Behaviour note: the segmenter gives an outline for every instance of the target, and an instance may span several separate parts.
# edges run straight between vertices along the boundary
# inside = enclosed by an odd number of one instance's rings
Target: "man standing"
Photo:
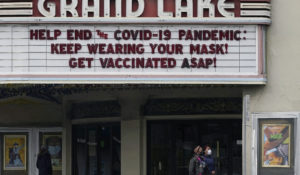
[[[38,158],[36,164],[36,165],[39,170],[39,175],[52,175],[52,170],[51,157],[48,151],[46,146],[44,145],[42,145],[41,150],[38,156]]]

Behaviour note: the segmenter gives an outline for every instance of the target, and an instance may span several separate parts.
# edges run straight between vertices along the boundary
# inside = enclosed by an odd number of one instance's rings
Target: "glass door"
[[[120,124],[97,124],[95,125],[78,125],[73,127],[73,175],[116,175],[120,174]]]
[[[189,160],[193,155],[194,146],[199,145],[203,146],[208,145],[212,148],[213,155],[215,162],[216,171],[218,175],[236,175],[242,173],[242,146],[238,143],[241,140],[242,130],[241,120],[197,120],[191,121],[185,120],[187,121],[154,121],[148,122],[148,137],[147,141],[148,159],[148,175],[180,175],[188,173]]]
[[[61,175],[62,173],[62,151],[63,153],[62,146],[62,132],[53,132],[55,131],[50,132],[49,130],[45,129],[44,131],[40,131],[39,134],[39,152],[42,145],[43,145],[47,146],[48,150],[49,153],[51,157],[52,169],[53,175]]]

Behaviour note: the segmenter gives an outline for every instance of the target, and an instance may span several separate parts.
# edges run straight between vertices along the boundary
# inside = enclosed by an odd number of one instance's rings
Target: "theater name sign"
[[[0,2],[0,83],[163,83],[196,84],[264,84],[266,80],[264,61],[264,30],[266,25],[270,24],[270,0],[144,0],[69,0],[34,0],[30,1],[24,0],[24,2],[18,1]]]

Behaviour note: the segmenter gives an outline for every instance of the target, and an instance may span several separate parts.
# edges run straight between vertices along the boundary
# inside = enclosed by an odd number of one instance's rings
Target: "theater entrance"
[[[120,175],[120,148],[121,144],[120,135],[120,123],[112,123],[110,124],[97,124],[81,125],[77,125],[73,126],[73,142],[72,146],[73,156],[73,165],[72,174],[75,175]]]
[[[185,120],[181,121],[177,120],[171,121],[149,121],[147,124],[147,175],[181,175],[188,174],[188,167],[190,158],[193,156],[193,150],[196,145],[210,145],[212,148],[213,156],[215,160],[216,174],[219,175],[238,175],[242,174],[242,146],[241,142],[242,138],[242,119],[211,120],[206,120],[202,119],[200,120]]]

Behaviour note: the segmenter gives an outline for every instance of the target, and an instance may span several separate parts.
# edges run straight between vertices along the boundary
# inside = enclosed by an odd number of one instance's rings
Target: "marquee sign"
[[[229,26],[211,25],[126,25],[42,25],[20,25],[0,25],[0,79],[7,81],[30,81],[69,82],[111,82],[118,83],[122,82],[167,83],[173,82],[180,83],[251,83],[260,84],[265,82],[263,70],[263,52],[262,48],[263,42],[263,35],[262,28],[255,25],[233,25]]]
[[[0,1],[0,16],[4,16],[0,21],[9,23],[18,22],[33,22],[37,23],[50,22],[57,22],[72,23],[76,22],[111,23],[151,23],[155,22],[166,23],[182,22],[187,23],[220,23],[243,24],[270,24],[271,9],[270,0],[11,0],[9,1]],[[19,18],[21,17],[28,17],[26,18]]]
[[[5,0],[0,2],[0,83],[90,83],[141,83],[224,84],[264,84],[266,80],[264,68],[264,27],[270,23],[271,8],[270,0]]]

